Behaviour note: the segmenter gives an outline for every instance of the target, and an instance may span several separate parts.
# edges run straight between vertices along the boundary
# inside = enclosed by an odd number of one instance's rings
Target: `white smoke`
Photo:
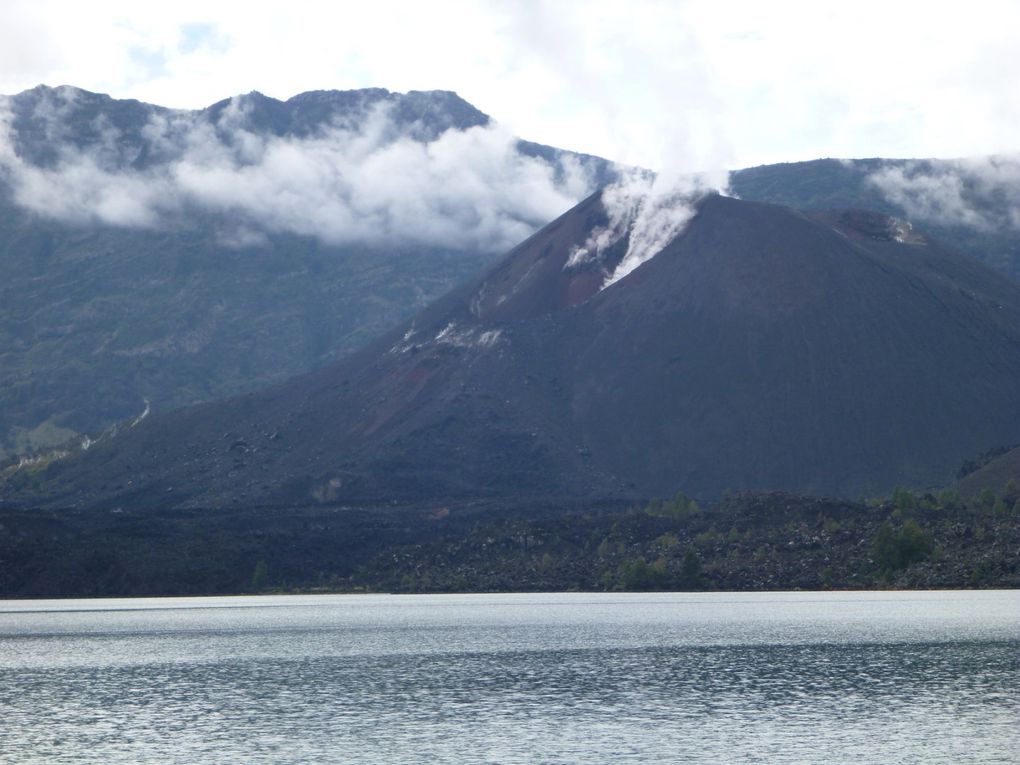
[[[695,214],[697,201],[709,191],[725,191],[727,174],[705,175],[652,174],[647,172],[633,171],[623,175],[620,180],[603,190],[601,200],[608,219],[607,224],[594,230],[584,244],[572,253],[565,267],[572,268],[591,262],[602,262],[608,249],[627,237],[627,251],[610,273],[607,269],[603,288],[610,286],[656,255],[681,234]]]
[[[940,161],[914,161],[884,167],[869,176],[868,181],[879,189],[888,201],[902,208],[908,217],[947,226],[963,226],[986,231],[1005,226],[1020,228],[1020,155]]]
[[[64,221],[155,228],[181,219],[197,210],[222,213],[231,221],[218,237],[227,246],[257,246],[268,232],[288,232],[315,237],[329,244],[407,242],[489,252],[505,251],[594,190],[594,170],[569,156],[553,162],[522,155],[517,149],[516,138],[497,125],[448,130],[431,141],[416,140],[397,127],[384,105],[375,109],[357,125],[334,125],[311,137],[279,137],[246,130],[244,98],[234,99],[214,124],[190,112],[156,112],[142,132],[147,162],[137,162],[141,148],[128,142],[113,125],[93,123],[99,138],[82,151],[65,139],[66,111],[75,89],[58,89],[41,121],[59,152],[56,163],[44,166],[31,163],[17,153],[9,98],[0,104],[0,178],[5,178],[17,205],[40,215]]]

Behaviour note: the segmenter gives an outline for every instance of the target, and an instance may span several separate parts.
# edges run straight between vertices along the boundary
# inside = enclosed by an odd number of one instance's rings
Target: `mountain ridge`
[[[0,346],[4,370],[0,380],[0,460],[44,449],[135,416],[149,399],[155,412],[255,389],[340,358],[400,321],[499,255],[464,236],[439,232],[432,240],[400,230],[338,242],[316,236],[315,202],[330,199],[329,177],[319,197],[301,197],[301,183],[273,209],[286,209],[298,194],[299,229],[265,228],[263,215],[243,215],[231,207],[235,195],[227,188],[221,209],[206,209],[199,200],[145,225],[96,220],[92,209],[116,204],[129,212],[158,192],[175,203],[173,167],[183,152],[216,149],[213,159],[230,172],[199,177],[198,193],[252,167],[248,144],[253,136],[269,147],[306,149],[356,163],[362,155],[348,149],[344,130],[357,132],[375,107],[387,104],[370,159],[390,161],[386,146],[395,141],[426,148],[450,130],[483,129],[492,120],[451,92],[322,91],[299,94],[285,101],[255,96],[223,100],[201,110],[174,110],[76,89],[40,87],[3,99],[8,106],[11,155],[0,154],[0,263],[7,277],[0,287]],[[612,164],[602,159],[510,138],[490,148],[464,139],[465,147],[496,158],[505,148],[511,183],[516,163],[564,198],[562,210],[571,204],[565,165],[591,168],[593,186],[611,179]],[[552,216],[521,193],[518,200],[503,188],[482,202],[464,199],[462,216],[479,227],[479,242],[505,218],[511,230],[537,228]],[[288,182],[274,169],[286,163],[272,155],[262,161],[266,194]],[[18,202],[17,173],[26,173],[28,194],[44,189],[37,211]],[[471,164],[447,150],[434,170],[441,174]],[[415,198],[391,200],[394,215],[417,211]],[[353,190],[354,204],[375,187],[368,173]],[[438,197],[434,209],[448,212],[457,200]],[[84,182],[80,200],[61,183]],[[420,171],[432,169],[425,151],[416,155]],[[69,218],[54,217],[51,203],[66,206]],[[191,166],[201,172],[209,163],[199,154]],[[504,171],[497,165],[487,182],[491,187]],[[238,184],[238,194],[249,194],[250,182]]]
[[[900,483],[920,488],[947,481],[966,457],[1020,437],[1020,288],[985,267],[880,214],[852,211],[819,215],[714,195],[702,199],[688,227],[654,257],[617,282],[572,305],[569,289],[547,287],[590,233],[606,219],[600,195],[592,196],[512,250],[501,263],[447,295],[406,324],[336,364],[260,393],[148,419],[126,435],[48,469],[44,504],[113,507],[126,502],[152,506],[269,505],[379,502],[503,496],[638,497],[683,492],[712,499],[726,490],[781,490],[849,496],[887,492]],[[517,301],[501,314],[478,311],[488,293],[495,307]]]
[[[76,89],[40,87],[3,99],[21,99],[30,127],[24,161],[45,173],[32,179],[40,185],[60,179],[70,156],[72,176],[100,178],[77,199],[57,184],[34,211],[18,205],[10,183],[12,171],[0,154],[0,261],[8,281],[0,287],[5,312],[0,319],[0,461],[44,449],[136,416],[148,400],[156,412],[257,389],[342,358],[493,262],[500,251],[481,251],[487,229],[472,239],[457,236],[499,207],[502,191],[493,192],[493,206],[472,209],[470,200],[441,198],[426,213],[468,209],[432,242],[397,236],[377,241],[329,242],[314,234],[323,217],[303,219],[301,230],[260,228],[270,212],[291,206],[302,214],[316,207],[306,199],[283,196],[280,205],[263,205],[250,214],[229,206],[253,187],[251,178],[219,197],[217,209],[192,202],[171,212],[153,223],[145,217],[149,172],[180,150],[173,127],[160,128],[166,147],[142,135],[150,116],[199,115],[223,145],[214,159],[237,176],[252,164],[244,153],[251,137],[266,145],[317,135],[324,125],[339,125],[356,130],[368,106],[393,100],[392,118],[379,133],[392,138],[413,125],[418,147],[451,126],[483,131],[492,119],[447,90],[396,94],[382,88],[359,91],[310,91],[282,101],[254,93],[223,100],[199,110],[175,110]],[[963,184],[965,200],[985,210],[990,228],[976,229],[946,220],[938,224],[909,217],[870,180],[883,168],[938,177],[946,166],[935,161],[872,159],[790,163],[735,171],[729,180],[734,193],[744,199],[779,202],[814,212],[833,207],[870,208],[906,219],[1015,277],[1020,256],[1015,232],[977,184]],[[513,138],[514,155],[534,159],[548,171],[552,187],[562,189],[574,163],[593,168],[589,191],[610,179],[613,165],[607,161]],[[142,208],[142,224],[97,220],[95,209],[113,203]],[[538,228],[552,217],[518,200],[506,219]],[[266,178],[255,198],[265,198],[289,179]],[[457,187],[456,180],[440,174],[422,186]],[[391,208],[382,208],[360,218],[392,222]],[[48,203],[79,216],[68,220],[53,218]],[[399,199],[394,212],[415,208],[417,198]],[[199,177],[215,186],[229,173]],[[126,186],[115,185],[124,167],[131,171]],[[61,91],[74,94],[71,105],[62,110]],[[403,164],[382,164],[389,174],[400,174]],[[473,147],[453,146],[453,155]]]

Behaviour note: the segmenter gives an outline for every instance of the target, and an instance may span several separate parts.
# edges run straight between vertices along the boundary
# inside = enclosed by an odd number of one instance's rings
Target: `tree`
[[[701,566],[700,558],[693,547],[688,547],[681,562],[680,575],[682,585],[686,587],[693,587],[700,584]]]
[[[959,493],[954,489],[945,489],[939,493],[937,500],[940,507],[944,509],[959,509],[962,504]]]
[[[251,581],[251,587],[253,591],[258,592],[264,589],[266,585],[268,574],[267,563],[263,560],[259,560],[255,566]]]
[[[668,574],[665,561],[661,558],[649,565],[642,556],[634,560],[625,561],[618,569],[618,588],[627,591],[643,591],[661,589],[665,588],[668,583]]]
[[[996,498],[994,491],[990,487],[985,487],[978,496],[977,501],[980,507],[987,510],[991,509],[994,505]]]
[[[1005,485],[1002,494],[1002,500],[1010,507],[1014,505],[1020,498],[1020,487],[1015,479],[1010,479]]]
[[[903,487],[896,487],[892,494],[892,503],[899,511],[908,511],[916,509],[918,504],[916,496],[909,490]]]
[[[872,547],[874,559],[880,570],[886,571],[895,570],[899,563],[895,532],[887,520],[879,528],[873,541]]]
[[[892,572],[909,566],[914,563],[926,559],[932,550],[933,544],[930,534],[923,529],[913,520],[908,520],[896,531],[889,522],[883,523],[876,534],[872,547],[875,561],[881,571]]]
[[[900,530],[897,539],[899,550],[900,564],[904,567],[926,559],[932,550],[933,546],[930,534],[924,530],[914,520],[908,520]]]

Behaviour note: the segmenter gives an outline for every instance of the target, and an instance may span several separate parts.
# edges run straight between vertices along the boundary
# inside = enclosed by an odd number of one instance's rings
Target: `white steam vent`
[[[721,189],[725,184],[713,184],[711,179],[702,175],[673,175],[632,172],[603,191],[602,202],[608,217],[608,223],[592,232],[584,244],[572,253],[566,265],[569,269],[590,262],[603,260],[604,253],[624,236],[629,236],[626,254],[611,272],[607,271],[602,289],[613,284],[656,255],[681,233],[696,213],[695,203],[707,192]]]

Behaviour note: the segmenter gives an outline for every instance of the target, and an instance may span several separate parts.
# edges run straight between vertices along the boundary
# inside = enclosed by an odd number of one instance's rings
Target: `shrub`
[[[872,547],[875,561],[880,570],[886,572],[896,571],[927,558],[931,553],[933,546],[931,535],[912,520],[908,520],[896,531],[889,522],[883,523],[876,534]]]
[[[908,489],[901,487],[896,487],[892,494],[892,502],[896,509],[902,511],[910,511],[916,509],[918,505],[917,497]]]
[[[688,547],[681,562],[680,573],[680,581],[683,586],[688,587],[692,587],[700,584],[701,572],[701,564],[699,556],[693,547]]]

